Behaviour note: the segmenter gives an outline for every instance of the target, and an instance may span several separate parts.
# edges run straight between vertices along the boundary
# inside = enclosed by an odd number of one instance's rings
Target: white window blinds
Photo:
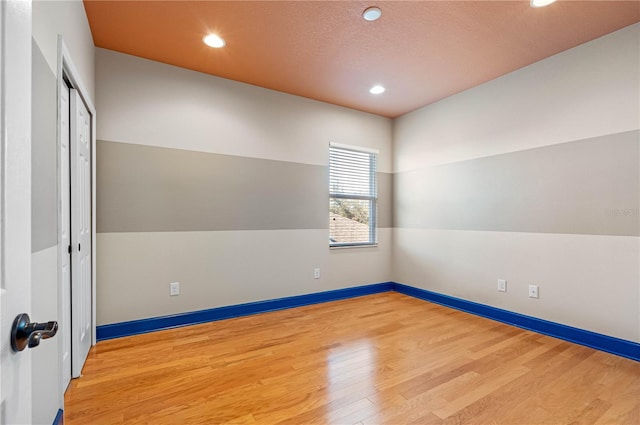
[[[330,247],[375,245],[377,241],[376,223],[377,203],[376,170],[377,155],[373,152],[340,146],[330,145],[330,190]]]

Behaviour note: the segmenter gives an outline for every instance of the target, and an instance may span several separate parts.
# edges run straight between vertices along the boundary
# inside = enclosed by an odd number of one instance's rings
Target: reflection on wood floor
[[[640,363],[391,292],[101,342],[92,348],[81,378],[73,380],[65,397],[65,424],[297,424],[570,424],[640,424]]]

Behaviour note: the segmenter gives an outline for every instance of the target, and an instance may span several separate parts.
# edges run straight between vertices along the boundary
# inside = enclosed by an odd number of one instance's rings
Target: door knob
[[[58,327],[58,323],[54,321],[43,323],[30,322],[29,314],[23,313],[16,316],[16,317],[13,323],[11,333],[11,346],[14,351],[22,351],[27,346],[31,348],[38,346],[41,340],[50,338],[57,334]]]

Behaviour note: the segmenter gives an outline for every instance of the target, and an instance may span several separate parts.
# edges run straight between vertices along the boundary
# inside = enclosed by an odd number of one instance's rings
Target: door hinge
[[[68,245],[68,254],[71,254],[72,250],[72,249],[71,245]]]

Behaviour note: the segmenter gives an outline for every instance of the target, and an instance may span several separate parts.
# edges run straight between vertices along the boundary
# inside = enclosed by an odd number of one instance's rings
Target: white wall
[[[639,129],[640,109],[638,99],[640,95],[638,45],[638,24],[636,24],[548,58],[486,83],[397,118],[394,123],[394,173],[492,155],[519,151],[549,145]]]
[[[602,220],[635,220],[628,235],[549,233],[504,232],[469,228],[396,227],[394,231],[393,270],[394,281],[633,341],[640,341],[640,245],[637,231],[638,211],[637,193],[629,192],[624,205],[603,205],[604,200],[594,199],[593,207],[601,208]],[[569,141],[577,156],[582,155],[581,140],[600,136],[604,138],[631,131],[637,142],[640,126],[640,24],[636,24],[544,60],[396,119],[394,123],[394,172],[406,175],[431,175],[437,167],[463,171],[482,166],[482,157],[502,155],[501,162],[517,154],[525,158],[528,152]],[[396,209],[405,207],[397,202],[413,198],[409,190],[421,185],[396,173]],[[634,177],[610,191],[637,191],[639,177],[637,161],[632,161],[624,173]],[[480,208],[486,207],[481,187],[465,201]],[[540,299],[527,298],[528,284],[540,285]],[[498,293],[495,286],[498,278],[508,279],[508,293]],[[625,210],[627,215],[605,217],[605,208]],[[417,207],[402,214],[419,218],[425,211]],[[567,209],[579,221],[584,211]],[[530,209],[546,207],[535,203],[531,198]],[[505,213],[497,205],[493,214]],[[609,171],[616,174],[615,163]],[[585,189],[578,184],[574,191]],[[425,199],[431,195],[419,193]],[[515,176],[503,175],[508,180]]]
[[[374,115],[171,66],[103,49],[97,49],[96,66],[97,71],[99,120],[97,134],[99,140],[138,144],[317,165],[328,165],[328,143],[333,142],[379,149],[378,172],[392,172],[391,137],[391,120]]]
[[[95,49],[92,36],[82,0],[65,0],[61,1],[41,0],[34,0],[33,5],[33,37],[37,42],[53,72],[57,74],[58,48],[58,35],[62,35],[81,80],[91,99],[95,101]]]
[[[44,57],[52,75],[51,80],[54,84],[57,77],[58,43],[58,34],[62,35],[82,81],[93,100],[95,94],[94,59],[94,46],[82,1],[34,1],[32,9],[34,48],[39,49]],[[63,394],[60,388],[60,377],[61,371],[60,352],[62,339],[60,335],[44,342],[33,352],[33,424],[52,424],[58,409],[63,408]],[[32,311],[30,315],[33,320],[42,322],[61,319],[58,302],[59,289],[57,264],[58,260],[58,251],[55,244],[32,253]],[[54,97],[39,97],[37,93],[33,93],[34,102],[58,102]],[[56,143],[58,135],[54,134],[45,135],[47,142]],[[57,169],[57,161],[54,155],[46,168]],[[44,108],[56,113],[58,107],[54,104]],[[56,211],[55,204],[51,210]],[[49,117],[55,121],[57,117]]]
[[[391,277],[391,227],[379,228],[379,247],[329,250],[328,219],[309,221],[300,228],[280,228],[217,230],[206,229],[146,231],[122,224],[127,231],[105,230],[97,235],[98,274],[97,309],[99,325],[143,318],[389,281]],[[328,167],[328,143],[334,142],[379,149],[379,172],[391,173],[391,120],[381,117],[191,71],[98,48],[96,62],[99,154],[101,145],[122,144],[133,152],[135,144],[199,152],[202,162],[210,159],[203,153],[231,155],[240,162],[240,167],[250,167],[256,158],[262,161],[279,161],[281,169],[289,169],[287,164],[309,164],[315,167]],[[243,190],[250,195],[232,206],[239,216],[243,214],[242,202],[258,210],[261,202],[270,202],[269,193],[252,193],[253,172],[247,168]],[[304,183],[322,205],[328,205],[328,180],[322,178]],[[171,186],[195,187],[163,176],[160,198],[170,198]],[[98,157],[98,191],[107,187],[117,171],[101,171]],[[181,282],[181,295],[169,297],[169,282]],[[148,156],[140,161],[158,161],[160,151],[150,148]],[[189,165],[176,163],[176,168],[185,178],[194,178],[185,168]],[[98,192],[98,221],[104,220],[108,209],[101,206]],[[213,187],[197,196],[212,196],[219,188]],[[313,280],[313,270],[321,267],[321,279]],[[271,193],[286,198],[278,186]],[[194,203],[180,208],[199,208]],[[270,182],[273,176],[264,175],[263,179]],[[134,201],[146,198],[142,192]],[[174,154],[164,149],[162,156]],[[224,174],[218,184],[226,184]]]

